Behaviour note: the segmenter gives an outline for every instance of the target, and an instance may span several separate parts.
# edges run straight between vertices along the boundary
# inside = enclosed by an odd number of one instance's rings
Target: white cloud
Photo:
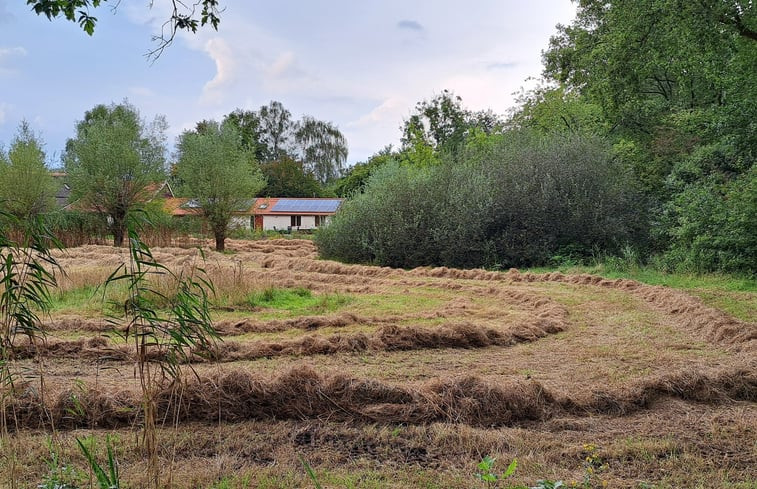
[[[9,58],[16,57],[22,57],[27,55],[27,51],[24,47],[18,46],[13,47],[0,47],[0,75],[7,75],[16,73],[16,69],[4,67],[2,64],[4,60]]]
[[[386,99],[379,105],[374,108],[368,113],[363,115],[355,121],[348,122],[345,127],[350,128],[362,128],[373,125],[377,123],[395,122],[399,120],[408,107],[408,102],[397,97],[391,97]]]
[[[216,75],[204,85],[202,93],[202,100],[206,102],[220,102],[223,98],[224,93],[221,89],[233,81],[236,68],[236,63],[233,51],[228,44],[223,38],[218,37],[209,40],[205,43],[204,50],[211,58],[214,62],[216,66]]]
[[[304,73],[302,69],[298,67],[295,55],[292,51],[286,51],[279,56],[266,70],[266,74],[268,77],[276,79],[290,77],[295,77],[303,75]]]
[[[4,57],[17,56],[27,56],[27,51],[24,47],[20,46],[16,46],[14,47],[0,47],[0,59]]]

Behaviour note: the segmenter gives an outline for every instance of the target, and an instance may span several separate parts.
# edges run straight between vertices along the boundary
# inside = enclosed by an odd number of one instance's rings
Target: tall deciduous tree
[[[253,152],[256,160],[260,162],[266,161],[268,154],[268,147],[262,142],[263,130],[260,116],[258,112],[249,110],[238,109],[226,115],[223,120],[222,124],[231,124],[237,128],[239,132],[240,142],[243,148]]]
[[[126,101],[120,104],[100,105],[85,113],[84,119],[77,123],[75,137],[67,142],[64,158],[65,167],[71,187],[71,200],[78,199],[82,208],[95,210],[107,216],[114,238],[114,246],[121,246],[123,242],[127,217],[129,213],[151,196],[149,186],[165,179],[165,139],[166,121],[159,115],[150,125],[142,120],[137,109]]]
[[[225,116],[223,123],[235,126],[238,131],[242,147],[253,152],[257,160],[262,163],[284,162],[289,159],[299,162],[305,172],[312,175],[321,183],[332,181],[340,175],[347,157],[348,152],[346,139],[335,125],[309,116],[303,116],[301,120],[295,121],[290,112],[279,101],[273,101],[255,111],[238,109]]]
[[[294,129],[294,122],[291,117],[291,113],[279,101],[272,101],[267,105],[261,107],[258,113],[260,141],[265,146],[264,160],[269,161],[276,160],[291,152],[292,140],[292,133]]]
[[[45,166],[45,155],[42,140],[31,129],[26,121],[22,121],[14,138],[11,143],[7,154],[0,149],[0,207],[20,219],[27,219],[49,210],[52,206],[55,193],[55,184],[48,170]]]
[[[564,85],[570,94],[579,96],[581,101],[600,108],[616,153],[632,167],[636,181],[648,196],[659,248],[673,266],[689,270],[729,270],[754,272],[754,260],[748,256],[757,246],[757,236],[745,221],[729,217],[735,209],[746,208],[746,216],[757,212],[748,190],[753,189],[757,149],[757,11],[752,0],[578,0],[577,18],[568,26],[560,26],[544,56],[546,78]]]
[[[252,152],[241,146],[238,130],[231,124],[219,124],[211,121],[206,123],[202,132],[184,132],[179,138],[176,171],[184,186],[179,191],[184,195],[196,199],[200,209],[212,228],[215,238],[217,251],[225,250],[225,239],[233,213],[251,205],[250,201],[265,185],[265,181],[255,160]]]
[[[295,133],[295,140],[301,154],[301,158],[306,170],[310,171],[322,184],[333,180],[340,176],[348,154],[347,142],[337,127],[330,123],[318,120],[306,115],[297,125]]]
[[[431,100],[425,100],[417,103],[413,114],[404,122],[402,130],[402,143],[404,149],[416,153],[423,147],[431,148],[435,153],[446,153],[456,159],[466,140],[473,130],[477,130],[489,134],[501,128],[502,122],[498,116],[490,111],[473,112],[463,107],[461,98],[447,89]],[[424,161],[429,158],[425,155],[418,159],[417,155],[411,159]]]
[[[666,147],[665,139],[689,136],[684,126],[691,115],[700,120],[693,136],[697,143],[707,143],[726,135],[743,150],[757,145],[757,107],[754,102],[757,92],[754,73],[757,68],[757,12],[751,0],[703,0],[684,2],[677,0],[646,0],[630,1],[580,0],[576,20],[569,26],[558,26],[558,33],[550,40],[550,47],[544,54],[545,76],[581,93],[599,105],[613,127],[649,147],[655,157],[655,145]],[[701,115],[705,112],[706,123],[701,123]]]
[[[323,191],[319,183],[312,174],[306,171],[303,167],[302,163],[288,157],[284,157],[279,160],[267,162],[261,164],[261,169],[267,180],[267,186],[261,191],[261,195],[272,197],[318,197],[322,196]]]

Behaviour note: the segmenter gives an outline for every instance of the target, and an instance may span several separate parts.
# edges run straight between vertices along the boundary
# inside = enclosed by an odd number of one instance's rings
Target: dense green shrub
[[[665,258],[669,267],[680,271],[693,272],[724,271],[742,274],[757,274],[757,167],[752,167],[750,171],[732,179],[726,179],[722,173],[712,173],[708,175],[700,175],[699,168],[689,163],[680,167],[673,177],[676,193],[665,208],[663,229],[670,242]]]
[[[644,231],[644,218],[638,211],[638,200],[624,182],[628,181],[620,164],[612,158],[610,149],[600,140],[574,136],[538,136],[531,133],[510,133],[477,139],[460,154],[456,162],[449,159],[436,166],[420,168],[390,163],[377,170],[367,183],[365,192],[346,202],[331,224],[316,236],[322,256],[349,262],[360,262],[402,267],[437,265],[460,267],[495,266],[506,267],[544,264],[555,254],[568,246],[575,253],[588,255],[597,249],[612,251],[629,242],[636,242]]]

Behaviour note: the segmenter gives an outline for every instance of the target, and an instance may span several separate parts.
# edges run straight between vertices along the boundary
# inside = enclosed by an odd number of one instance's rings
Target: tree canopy
[[[734,218],[739,208],[746,209],[746,215],[757,213],[757,208],[747,189],[754,189],[757,141],[757,13],[751,0],[704,0],[685,2],[674,0],[605,1],[580,0],[576,19],[570,25],[560,26],[544,56],[546,80],[558,85],[529,94],[512,121],[517,125],[556,126],[554,121],[562,119],[572,128],[589,129],[613,142],[615,154],[632,170],[634,182],[646,194],[652,223],[653,251],[663,252],[668,264],[691,270],[757,270],[753,249],[757,248],[757,234],[752,221]]]
[[[50,210],[53,205],[53,200],[56,190],[54,181],[45,165],[45,154],[43,148],[44,144],[39,136],[34,133],[26,121],[22,121],[7,153],[0,148],[0,208],[20,219],[27,219]]]
[[[348,155],[348,151],[346,139],[334,124],[305,115],[299,120],[294,120],[290,111],[277,101],[272,101],[255,111],[237,109],[226,116],[223,122],[234,125],[238,130],[241,143],[247,149],[253,151],[258,161],[265,163],[277,161],[282,162],[288,159],[299,162],[305,171],[322,184],[335,180],[341,175]]]
[[[424,100],[416,104],[415,111],[404,123],[402,129],[402,142],[404,150],[425,146],[437,152],[445,152],[455,157],[462,148],[466,139],[471,132],[476,130],[489,134],[500,128],[502,123],[498,116],[490,111],[482,111],[474,112],[463,107],[462,98],[448,90],[444,90],[431,100]]]
[[[233,213],[248,210],[252,205],[252,200],[265,185],[265,181],[251,151],[242,146],[238,129],[233,124],[219,124],[213,121],[206,121],[203,131],[189,131],[182,133],[178,140],[176,172],[183,186],[179,189],[182,195],[196,199],[198,209],[207,220],[211,227],[215,237],[217,251],[225,250],[225,240]]]
[[[261,195],[269,197],[320,197],[324,194],[322,187],[312,174],[306,171],[301,163],[289,157],[285,156],[280,159],[263,163],[260,166],[263,173],[267,181],[266,185],[260,192]]]
[[[108,217],[114,238],[114,246],[122,246],[127,218],[131,211],[151,197],[149,185],[165,181],[165,118],[158,116],[149,124],[142,120],[138,110],[125,101],[120,104],[99,105],[86,112],[83,120],[76,124],[76,136],[68,140],[63,159],[71,186],[71,200],[78,200],[79,208],[94,210]]]

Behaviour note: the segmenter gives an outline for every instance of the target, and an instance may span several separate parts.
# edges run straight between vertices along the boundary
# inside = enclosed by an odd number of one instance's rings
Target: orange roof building
[[[325,225],[341,206],[343,199],[331,198],[276,198],[267,197],[254,199],[233,214],[231,227],[241,227],[259,230],[273,230],[277,231],[294,230],[312,230]],[[203,215],[196,199],[182,198],[169,198],[164,201],[164,210],[172,215],[178,217]]]

